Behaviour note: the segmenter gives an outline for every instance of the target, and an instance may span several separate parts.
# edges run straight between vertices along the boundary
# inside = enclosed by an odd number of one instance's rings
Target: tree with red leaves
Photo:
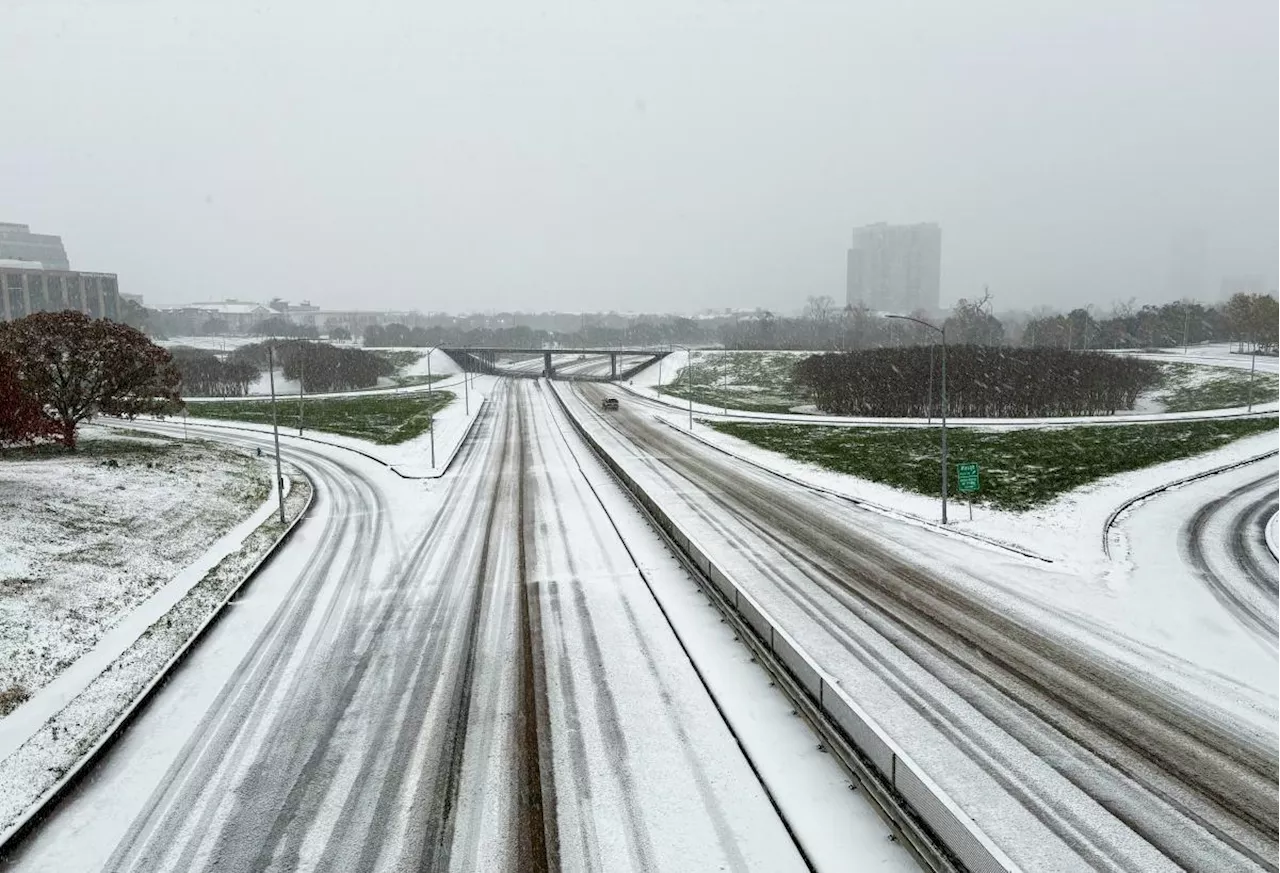
[[[99,414],[132,418],[140,414],[168,414],[180,410],[183,405],[178,393],[180,377],[169,353],[132,327],[110,321],[92,319],[80,312],[66,311],[37,313],[0,326],[0,352],[7,353],[15,363],[17,382],[55,423],[62,443],[70,449],[75,447],[77,425]]]
[[[18,379],[16,362],[10,355],[0,352],[0,446],[34,442],[42,438],[54,436],[58,430],[56,423],[47,415],[38,400],[26,391]]]

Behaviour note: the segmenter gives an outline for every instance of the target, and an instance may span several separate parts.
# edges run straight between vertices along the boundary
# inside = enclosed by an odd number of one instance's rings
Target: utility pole
[[[286,523],[281,464],[276,398],[274,387],[274,346],[269,344],[268,348],[269,360],[269,380],[271,397],[272,421],[275,453],[276,475],[276,480],[280,519],[282,525]]]
[[[464,389],[464,414],[469,418],[469,379],[468,364],[464,361],[463,377]]]
[[[432,410],[433,404],[433,392],[431,368],[431,355],[435,348],[427,350],[428,399],[428,411],[429,423],[431,467],[434,472],[436,465],[434,423],[434,414]]]
[[[1184,301],[1184,329],[1182,346],[1183,344],[1184,357],[1188,352],[1188,340],[1189,318],[1190,309],[1189,308],[1189,302]]]

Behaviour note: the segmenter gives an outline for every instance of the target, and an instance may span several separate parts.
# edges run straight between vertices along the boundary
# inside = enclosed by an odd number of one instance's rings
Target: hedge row
[[[1109,354],[1049,348],[1017,348],[994,346],[959,345],[947,349],[948,414],[955,417],[1002,417],[1007,418],[1109,414],[1132,408],[1139,394],[1159,383],[1161,369],[1154,363]],[[940,410],[941,355],[925,345],[899,348],[879,348],[811,356],[796,365],[792,380],[809,391],[819,409],[832,414],[886,417],[924,417]],[[930,394],[932,360],[932,399]]]

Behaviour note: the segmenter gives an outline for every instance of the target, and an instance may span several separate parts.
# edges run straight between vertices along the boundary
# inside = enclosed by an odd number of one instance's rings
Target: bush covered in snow
[[[1048,348],[1014,348],[998,346],[959,345],[947,348],[947,413],[952,416],[1005,418],[1109,414],[1132,407],[1139,394],[1160,382],[1161,370],[1155,363],[1101,353]],[[796,365],[792,380],[810,391],[818,408],[833,414],[885,417],[925,417],[940,410],[941,354],[927,345],[814,355]]]

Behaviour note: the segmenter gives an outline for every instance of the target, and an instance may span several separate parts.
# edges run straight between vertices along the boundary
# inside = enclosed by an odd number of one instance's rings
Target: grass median
[[[1166,363],[1161,366],[1164,372],[1163,393],[1158,398],[1167,412],[1186,412],[1244,407],[1251,401],[1256,404],[1276,402],[1280,382],[1275,374],[1255,372],[1251,378],[1249,371],[1242,368],[1215,367],[1185,363]]]
[[[429,431],[432,417],[455,398],[449,391],[437,391],[429,394],[356,396],[321,398],[304,398],[302,402],[302,422],[304,429],[344,435],[383,445],[399,444]],[[269,400],[237,400],[221,402],[193,402],[187,404],[188,413],[194,417],[271,424],[271,406]],[[297,397],[277,400],[278,420],[281,428],[295,430],[299,427],[299,405]]]
[[[1009,511],[1023,511],[1044,505],[1061,494],[1104,477],[1206,452],[1246,436],[1276,430],[1277,418],[1249,419],[995,431],[964,428],[948,428],[950,494],[959,497],[955,465],[962,462],[979,464],[982,489],[974,501]],[[798,460],[920,494],[938,493],[938,428],[864,428],[793,424],[710,422],[713,429]]]

